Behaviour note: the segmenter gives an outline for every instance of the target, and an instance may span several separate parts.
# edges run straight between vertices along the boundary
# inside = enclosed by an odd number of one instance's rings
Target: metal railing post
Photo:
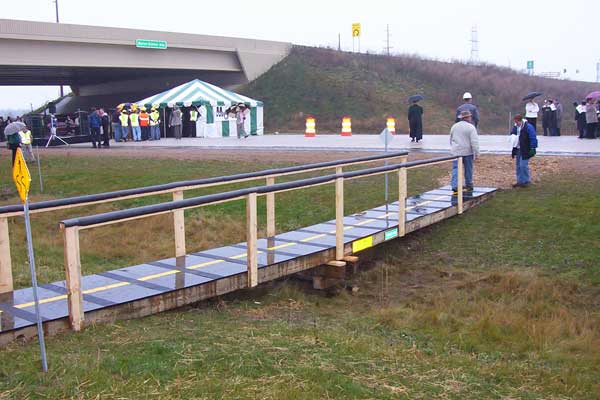
[[[398,189],[399,193],[398,200],[398,236],[401,237],[405,236],[406,232],[406,209],[407,187],[407,170],[404,166],[398,170]]]
[[[344,178],[340,177],[335,179],[335,197],[336,219],[336,260],[342,260],[344,256]],[[336,167],[336,174],[342,174],[343,172],[341,167]]]
[[[266,209],[267,231],[267,237],[272,237],[276,235],[275,212],[275,193],[266,193]],[[267,177],[266,180],[266,186],[275,185],[275,177]]]
[[[69,311],[69,317],[71,328],[75,331],[80,331],[83,327],[84,316],[83,301],[83,297],[81,285],[81,264],[79,242],[79,234],[78,227],[72,227],[66,228],[62,227],[64,244],[64,254],[66,278],[67,299]]]
[[[257,248],[257,193],[251,193],[247,196],[246,203],[246,218],[247,240],[247,267],[248,287],[254,287],[258,285]]]
[[[458,161],[457,175],[458,173],[457,180],[457,202],[458,214],[463,214],[463,192],[464,178],[464,174],[463,157],[458,157],[457,163]]]
[[[185,256],[186,252],[185,231],[185,224],[184,209],[174,210],[173,213],[174,230],[175,250],[175,256],[180,257]],[[174,191],[173,194],[173,201],[184,200],[183,191]]]
[[[0,221],[0,293],[5,293],[13,290],[13,285],[12,266],[10,248],[10,244],[8,224],[8,219],[1,216]]]

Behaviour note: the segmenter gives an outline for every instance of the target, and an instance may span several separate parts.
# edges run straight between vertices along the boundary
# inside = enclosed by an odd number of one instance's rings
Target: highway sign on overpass
[[[166,41],[154,40],[140,39],[136,39],[135,43],[136,47],[140,48],[161,49],[167,49],[167,43]]]

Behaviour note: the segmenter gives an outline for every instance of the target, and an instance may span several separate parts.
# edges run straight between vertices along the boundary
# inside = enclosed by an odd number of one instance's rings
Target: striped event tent
[[[147,107],[171,108],[175,106],[182,107],[198,107],[201,111],[201,115],[206,124],[205,137],[224,137],[237,135],[237,130],[235,118],[230,118],[224,111],[233,104],[244,103],[250,108],[249,116],[245,122],[245,132],[254,135],[260,135],[264,134],[263,121],[263,102],[236,93],[197,79],[191,81],[136,102]]]

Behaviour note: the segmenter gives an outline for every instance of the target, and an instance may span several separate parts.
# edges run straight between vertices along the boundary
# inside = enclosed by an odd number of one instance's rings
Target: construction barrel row
[[[307,116],[306,118],[305,137],[316,137],[316,118],[312,116]],[[351,117],[347,116],[342,117],[341,130],[341,136],[352,136],[352,130]],[[392,134],[396,134],[395,125],[395,119],[392,117],[388,117],[386,121],[386,127],[388,131]]]

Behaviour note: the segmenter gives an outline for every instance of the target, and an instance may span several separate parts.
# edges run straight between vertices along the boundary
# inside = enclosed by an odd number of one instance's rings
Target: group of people
[[[462,157],[464,176],[464,191],[473,192],[473,166],[480,153],[477,126],[479,122],[479,114],[477,106],[472,103],[472,93],[466,92],[463,96],[464,103],[456,109],[456,121],[450,130],[450,143],[452,155]],[[510,133],[511,156],[515,161],[516,182],[512,187],[528,187],[531,182],[529,167],[529,160],[536,155],[536,150],[538,145],[536,131],[537,115],[539,108],[535,110],[531,103],[537,105],[533,100],[526,104],[526,118],[519,114],[513,118],[514,124]],[[451,186],[454,194],[458,194],[458,161],[454,160],[452,165]],[[527,118],[527,113],[532,116]]]
[[[578,138],[583,139],[595,139],[600,137],[599,124],[599,116],[600,112],[599,101],[595,99],[588,98],[580,103],[574,102],[573,104],[575,108],[575,113],[574,117],[576,122],[579,135]]]

